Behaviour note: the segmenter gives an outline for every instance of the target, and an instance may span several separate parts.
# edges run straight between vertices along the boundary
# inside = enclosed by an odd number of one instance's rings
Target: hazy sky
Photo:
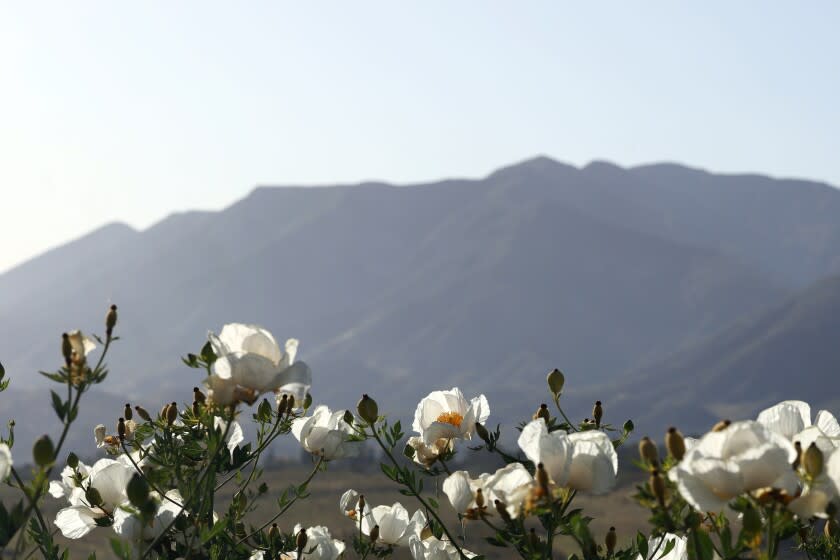
[[[748,171],[820,179],[839,185],[840,78],[838,73],[840,1],[568,2],[417,1],[107,2],[2,2],[0,13],[0,271],[105,222],[119,219],[143,229],[174,210],[225,207],[258,184],[350,182],[369,179],[409,182],[452,176],[480,176],[503,164],[542,153],[578,165],[600,157],[625,165],[670,159],[722,171]]]

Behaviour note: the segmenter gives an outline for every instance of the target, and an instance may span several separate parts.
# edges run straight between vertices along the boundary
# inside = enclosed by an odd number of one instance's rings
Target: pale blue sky
[[[0,271],[107,221],[122,220],[142,229],[175,210],[224,207],[258,184],[310,184],[378,179],[409,183],[452,176],[482,176],[500,165],[542,153],[576,165],[603,158],[625,165],[670,160],[722,171],[755,171],[780,176],[806,177],[840,184],[838,146],[840,83],[840,3],[833,1],[783,2],[765,1],[507,2],[471,1],[197,2],[2,2],[0,10]]]

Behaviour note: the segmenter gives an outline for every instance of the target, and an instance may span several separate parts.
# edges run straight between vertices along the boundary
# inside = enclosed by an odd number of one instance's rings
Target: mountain
[[[814,414],[820,408],[840,412],[840,395],[837,391],[840,372],[840,275],[819,282],[784,302],[736,322],[709,339],[677,353],[659,363],[628,377],[628,381],[614,388],[612,406],[620,415],[635,412],[640,426],[654,433],[663,432],[668,424],[678,422],[695,430],[707,428],[722,418],[737,419],[752,419],[760,410],[783,400],[803,400],[810,403]]]
[[[115,223],[0,275],[0,355],[17,391],[42,390],[46,381],[33,372],[58,366],[59,333],[74,327],[100,333],[103,312],[111,301],[120,305],[120,340],[109,359],[112,366],[105,391],[122,396],[101,421],[109,424],[124,400],[138,401],[151,410],[166,400],[187,401],[200,376],[181,365],[179,357],[202,346],[207,332],[233,321],[263,324],[280,338],[295,336],[302,341],[300,356],[314,368],[314,398],[335,407],[352,406],[362,391],[381,394],[380,409],[407,418],[420,398],[433,389],[459,385],[469,394],[486,392],[499,422],[543,401],[543,373],[556,366],[566,370],[570,385],[582,389],[608,387],[627,374],[699,342],[732,322],[784,299],[802,286],[840,269],[840,192],[826,185],[753,176],[723,176],[672,165],[625,169],[601,162],[579,169],[542,157],[502,169],[481,180],[448,180],[430,184],[397,187],[381,183],[326,187],[261,187],[223,211],[177,213],[142,232]]]

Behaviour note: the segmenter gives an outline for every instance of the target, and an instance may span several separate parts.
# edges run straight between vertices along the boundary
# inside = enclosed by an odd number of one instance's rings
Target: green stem
[[[35,513],[41,526],[41,530],[45,533],[49,533],[46,523],[38,506],[32,495],[27,490],[24,483],[14,467],[11,467],[10,472],[25,496],[30,503],[30,507]],[[52,547],[46,551],[40,543],[38,546],[45,558],[52,556]]]
[[[468,560],[468,558],[453,537],[446,526],[442,521],[436,511],[431,508],[415,489],[413,484],[406,481],[402,483],[408,487],[412,494],[435,519],[439,524],[451,543],[455,548],[462,560]],[[379,436],[375,425],[371,424],[370,425],[373,436],[395,468],[400,469],[400,465],[396,460],[388,447],[384,443]]]
[[[558,410],[566,422],[570,427],[575,432],[579,431],[567,416],[559,404],[559,399],[560,395],[558,395],[554,400],[555,405]]]

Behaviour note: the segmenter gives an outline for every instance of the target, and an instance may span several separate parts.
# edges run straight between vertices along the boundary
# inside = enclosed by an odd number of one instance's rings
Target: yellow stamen
[[[459,428],[463,420],[463,416],[455,412],[444,412],[437,417],[436,421],[453,425]]]

